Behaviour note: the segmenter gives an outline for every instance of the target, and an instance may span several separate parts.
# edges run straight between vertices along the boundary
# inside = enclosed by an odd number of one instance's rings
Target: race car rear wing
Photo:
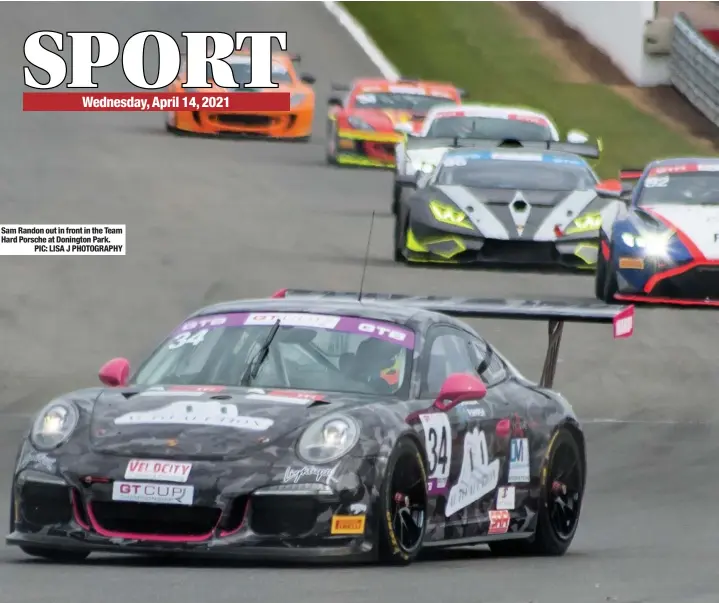
[[[437,147],[448,148],[479,148],[483,149],[502,148],[522,148],[548,151],[546,150],[570,153],[584,157],[595,159],[599,158],[601,153],[598,145],[583,143],[556,142],[552,141],[522,141],[514,139],[491,139],[451,137],[434,138],[430,137],[415,137],[409,136],[405,143],[407,151]]]
[[[584,299],[567,299],[554,301],[422,296],[395,294],[319,291],[284,289],[274,293],[273,298],[354,301],[398,304],[404,307],[428,310],[456,317],[471,318],[486,318],[543,321],[548,321],[548,343],[543,370],[539,382],[540,387],[553,388],[564,322],[575,322],[613,324],[613,338],[620,339],[631,337],[634,331],[634,305],[617,306]]]

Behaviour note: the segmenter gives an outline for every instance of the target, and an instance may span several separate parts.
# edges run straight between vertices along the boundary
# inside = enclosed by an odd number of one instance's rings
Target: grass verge
[[[451,81],[468,91],[470,99],[481,102],[522,105],[545,111],[555,119],[563,131],[575,126],[603,139],[604,151],[598,171],[605,177],[615,177],[620,167],[643,165],[652,159],[675,155],[707,154],[695,142],[668,128],[654,117],[645,113],[604,85],[591,83],[573,83],[565,80],[562,67],[545,55],[538,41],[525,37],[507,11],[496,2],[344,2],[344,6],[361,24],[403,75]]]

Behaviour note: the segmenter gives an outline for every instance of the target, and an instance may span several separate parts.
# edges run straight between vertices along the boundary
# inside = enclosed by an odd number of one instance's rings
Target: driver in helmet
[[[368,338],[359,345],[352,361],[349,371],[349,376],[355,380],[369,385],[371,389],[380,394],[392,394],[398,389],[399,381],[398,369],[400,347],[393,343],[388,342],[373,338]]]

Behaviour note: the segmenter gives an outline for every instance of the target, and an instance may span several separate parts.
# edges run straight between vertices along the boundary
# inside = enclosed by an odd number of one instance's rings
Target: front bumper
[[[340,129],[337,134],[336,147],[336,160],[338,164],[365,167],[373,167],[391,169],[395,167],[395,145],[403,140],[403,135],[393,132],[381,132],[346,129]]]
[[[241,487],[242,479],[223,480],[223,463],[214,463],[214,470],[192,479],[195,493],[192,505],[161,504],[112,500],[112,483],[123,476],[98,477],[97,471],[58,471],[54,474],[36,469],[21,470],[13,481],[11,530],[5,541],[10,545],[29,546],[72,551],[100,551],[116,553],[175,554],[220,557],[245,557],[289,560],[310,557],[324,559],[353,557],[359,560],[374,558],[376,535],[370,515],[364,515],[364,529],[360,534],[332,535],[332,518],[338,515],[355,517],[349,507],[358,502],[371,509],[365,489],[358,477],[345,475],[341,482],[354,486],[338,491],[325,486],[302,484],[282,484],[267,488]],[[157,486],[178,486],[174,484],[153,482]]]
[[[598,239],[590,233],[583,237],[574,235],[554,241],[510,240],[501,240],[484,238],[477,233],[461,232],[457,229],[444,231],[417,221],[411,220],[405,239],[405,246],[402,252],[407,261],[421,263],[474,264],[498,264],[520,266],[546,266],[562,267],[570,269],[591,270],[595,269],[598,255]]]
[[[660,262],[644,258],[625,258],[619,257],[617,261],[617,277],[618,293],[615,297],[620,300],[653,303],[682,305],[719,306],[719,262],[702,263],[694,261],[679,265],[664,265]],[[633,259],[634,265],[628,262]]]
[[[313,115],[311,111],[292,111],[288,113],[278,113],[256,114],[206,111],[177,112],[168,125],[174,130],[182,132],[213,135],[230,134],[252,138],[279,139],[286,139],[305,138],[311,135]]]

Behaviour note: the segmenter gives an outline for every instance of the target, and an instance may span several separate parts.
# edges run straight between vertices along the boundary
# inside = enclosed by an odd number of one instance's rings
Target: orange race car
[[[418,131],[429,109],[440,104],[459,104],[464,94],[462,90],[448,83],[402,79],[397,81],[375,78],[357,79],[349,86],[333,84],[333,93],[329,100],[326,155],[328,164],[391,168],[395,167],[395,145],[403,140],[407,134]]]
[[[311,137],[315,103],[315,95],[311,85],[315,82],[315,78],[308,74],[298,74],[295,67],[299,62],[299,56],[283,53],[273,55],[273,81],[281,85],[276,91],[291,93],[291,107],[289,112],[248,113],[217,109],[188,112],[176,111],[167,113],[166,125],[167,131],[200,134],[232,134],[260,138],[271,138],[300,141],[307,141]],[[246,51],[239,51],[225,61],[231,65],[235,81],[242,86],[250,81],[250,54]],[[167,90],[176,93],[193,92],[180,86],[187,78],[182,68],[177,80]],[[242,93],[242,89],[235,89],[233,93]]]

